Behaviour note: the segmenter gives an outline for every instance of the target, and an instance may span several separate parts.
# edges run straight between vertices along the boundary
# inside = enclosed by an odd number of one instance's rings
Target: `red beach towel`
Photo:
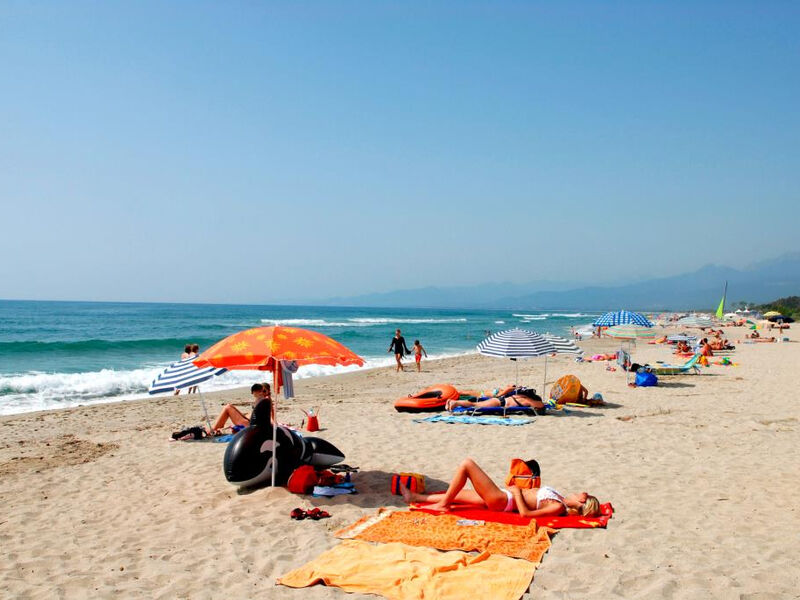
[[[609,502],[600,506],[600,516],[594,517],[573,516],[541,517],[535,518],[537,525],[555,529],[570,528],[589,529],[606,527],[614,512],[613,507]],[[451,514],[463,519],[473,519],[515,525],[528,525],[533,518],[522,516],[515,512],[507,512],[493,511],[483,508],[477,508],[472,505],[453,505],[447,514]],[[425,504],[417,507],[411,506],[412,510],[417,510],[432,514],[440,514],[425,508]]]

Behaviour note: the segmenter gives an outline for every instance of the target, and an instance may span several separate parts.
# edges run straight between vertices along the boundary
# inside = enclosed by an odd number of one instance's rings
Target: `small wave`
[[[593,316],[593,315],[582,313],[552,313],[552,317],[574,318],[585,317]]]
[[[551,315],[547,314],[549,313],[535,314],[512,313],[512,316],[517,317],[524,319],[539,320],[545,319]]]
[[[381,318],[352,318],[348,320],[354,323],[360,323],[373,325],[382,324],[399,323],[414,324],[437,323],[454,323],[467,322],[467,318]]]
[[[549,317],[542,315],[540,316],[531,316],[523,318],[522,317],[522,322],[540,321],[545,320]]]
[[[261,319],[261,323],[266,325],[285,326],[299,326],[318,327],[368,327],[374,325],[373,323],[364,323],[348,321],[346,322],[328,321],[323,319]]]
[[[82,352],[105,352],[111,350],[124,350],[128,351],[142,349],[153,351],[168,349],[179,352],[188,341],[194,341],[191,336],[180,338],[164,338],[121,340],[93,339],[67,342],[18,341],[6,342],[0,342],[0,354],[15,354],[28,353],[59,352],[72,354]],[[197,344],[210,343],[210,340],[196,339]]]
[[[505,324],[505,321],[501,320],[497,320],[493,322],[496,324]]]

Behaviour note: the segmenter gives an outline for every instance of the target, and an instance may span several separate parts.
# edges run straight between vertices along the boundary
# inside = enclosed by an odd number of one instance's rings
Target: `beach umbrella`
[[[685,327],[708,328],[713,326],[713,321],[708,317],[699,316],[691,315],[678,320],[676,323],[677,325]]]
[[[200,368],[194,364],[194,357],[172,363],[153,380],[148,391],[150,395],[169,392],[196,386],[227,371],[225,368],[206,367]],[[207,409],[202,394],[199,394],[206,421],[210,429],[211,425]]]
[[[655,337],[655,332],[649,328],[644,326],[631,324],[625,324],[609,327],[606,331],[606,335],[613,338],[629,340],[629,350],[630,352],[632,342],[638,339],[651,339]],[[629,371],[626,370],[626,382],[629,377]]]
[[[653,323],[649,321],[646,317],[638,313],[625,310],[618,310],[620,311],[607,312],[593,322],[594,327],[601,326],[605,326],[609,327],[617,325],[633,324],[645,327],[653,327]]]
[[[363,365],[365,360],[334,339],[315,331],[293,327],[279,326],[253,328],[231,335],[213,345],[194,360],[194,364],[199,367],[211,366],[233,370],[249,370],[272,371],[276,398],[279,389],[282,361],[293,362],[299,366],[313,364],[334,366]],[[277,457],[274,457],[275,465],[272,471],[272,484],[274,487],[277,468]],[[273,441],[277,435],[277,420],[273,419]]]
[[[769,316],[767,320],[771,322],[794,323],[794,318],[784,316],[780,314]]]
[[[477,348],[480,354],[493,357],[508,358],[514,361],[516,366],[515,385],[518,379],[518,359],[545,356],[545,378],[544,382],[546,385],[546,360],[548,355],[556,351],[555,347],[543,336],[533,331],[515,328],[495,333],[478,344]]]
[[[606,335],[613,338],[620,339],[634,340],[639,339],[651,339],[655,337],[655,332],[651,329],[645,326],[630,324],[623,324],[610,327],[606,330]]]
[[[769,311],[765,313],[764,312],[763,317],[768,319],[771,317],[775,317],[782,316],[780,312],[776,311]]]
[[[692,342],[697,340],[697,336],[692,336],[685,334],[675,334],[677,335],[672,335],[667,338],[668,341],[673,342]]]
[[[572,340],[547,333],[542,335],[546,340],[552,344],[555,349],[555,352],[561,354],[570,354],[581,355],[585,352],[579,347]]]

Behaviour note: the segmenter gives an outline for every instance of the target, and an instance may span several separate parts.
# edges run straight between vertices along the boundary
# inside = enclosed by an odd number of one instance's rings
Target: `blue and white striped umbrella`
[[[527,358],[543,356],[556,352],[555,347],[544,336],[532,331],[515,328],[493,334],[478,344],[477,348],[480,354],[488,356],[506,358]]]
[[[697,341],[697,337],[684,334],[678,334],[674,335],[668,336],[667,340],[670,342],[693,342]]]
[[[554,346],[556,352],[562,354],[570,354],[581,355],[585,352],[571,340],[561,337],[549,334],[544,334],[543,337]]]
[[[149,389],[150,395],[161,393],[168,392],[198,385],[215,376],[217,376],[227,371],[227,369],[210,367],[198,368],[193,363],[196,357],[192,357],[173,363],[168,367],[154,379]]]
[[[685,327],[706,328],[711,328],[714,324],[710,317],[692,315],[679,319],[676,323],[676,325]]]
[[[495,333],[484,340],[476,347],[480,354],[493,357],[506,358],[516,361],[521,358],[545,357],[545,371],[543,389],[546,384],[546,361],[548,355],[556,352],[555,346],[543,336],[533,331],[516,328]],[[518,362],[515,362],[515,379],[518,380]]]
[[[649,321],[646,317],[638,313],[624,310],[608,312],[597,319],[593,324],[595,326],[612,326],[624,324],[629,324],[640,325],[646,327],[653,327],[653,323]]]

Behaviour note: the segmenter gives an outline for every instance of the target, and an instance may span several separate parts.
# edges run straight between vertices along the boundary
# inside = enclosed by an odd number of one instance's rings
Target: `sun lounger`
[[[658,376],[679,375],[694,373],[700,373],[700,369],[697,363],[702,355],[698,353],[682,365],[676,365],[662,364],[658,366],[650,366],[650,371]]]

